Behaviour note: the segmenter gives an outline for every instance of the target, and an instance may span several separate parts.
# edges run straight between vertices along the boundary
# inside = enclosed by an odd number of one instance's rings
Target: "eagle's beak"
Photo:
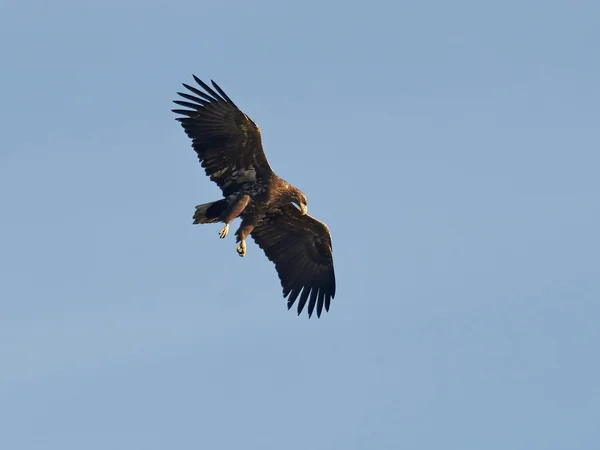
[[[308,211],[307,205],[305,203],[301,203],[301,211],[302,215],[306,215],[307,213],[307,209]]]

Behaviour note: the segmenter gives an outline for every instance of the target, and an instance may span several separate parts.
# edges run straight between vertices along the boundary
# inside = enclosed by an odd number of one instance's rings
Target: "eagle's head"
[[[296,188],[292,186],[288,185],[290,201],[297,206],[301,211],[303,215],[307,214],[308,206],[308,202],[307,198],[303,192]]]

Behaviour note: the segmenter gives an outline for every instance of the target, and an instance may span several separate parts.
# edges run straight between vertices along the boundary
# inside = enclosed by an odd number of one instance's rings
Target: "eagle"
[[[238,217],[242,220],[236,232],[237,253],[242,257],[247,254],[246,239],[250,236],[275,266],[289,311],[297,300],[297,314],[300,315],[307,303],[308,318],[312,316],[316,305],[317,318],[321,316],[323,307],[328,311],[336,289],[331,236],[328,226],[307,213],[308,200],[303,192],[278,176],[271,167],[264,152],[260,129],[253,120],[240,109],[212,79],[211,87],[192,74],[198,88],[182,83],[189,92],[176,92],[183,100],[174,100],[174,103],[187,109],[173,109],[185,132],[192,142],[192,146],[207,176],[221,189],[224,198],[196,206],[192,224],[225,223],[219,234],[222,240],[228,235],[230,224]]]

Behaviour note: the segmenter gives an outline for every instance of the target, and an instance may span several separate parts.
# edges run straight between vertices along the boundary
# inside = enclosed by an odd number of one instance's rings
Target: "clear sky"
[[[347,450],[597,450],[600,446],[600,326],[600,57],[600,3],[591,1],[282,2],[30,1],[7,0],[0,7],[1,86],[0,91],[0,448],[14,450],[224,449]],[[234,239],[218,240],[219,225],[192,226],[194,205],[218,199],[220,192],[203,173],[189,142],[170,109],[182,82],[192,83],[191,73],[215,81],[261,126],[268,158],[278,174],[307,193],[310,213],[328,224],[332,231],[338,290],[330,311],[318,320],[287,310],[274,267],[252,241],[245,258],[238,258]]]

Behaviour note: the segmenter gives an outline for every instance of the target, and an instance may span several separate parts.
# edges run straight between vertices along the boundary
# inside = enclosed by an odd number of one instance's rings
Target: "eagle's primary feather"
[[[211,79],[212,88],[193,75],[196,82],[205,92],[195,87],[183,84],[192,94],[177,92],[186,101],[176,100],[175,103],[186,108],[172,110],[183,117],[178,117],[206,173],[221,188],[224,199],[198,206],[194,215],[194,223],[210,223],[220,221],[227,224],[221,232],[222,239],[227,235],[230,223],[238,216],[243,220],[237,232],[238,252],[243,257],[246,252],[245,239],[250,235],[274,264],[282,285],[284,298],[288,297],[288,310],[298,299],[297,312],[301,313],[308,302],[308,317],[312,315],[315,308],[319,318],[324,307],[327,312],[335,295],[335,278],[333,262],[331,236],[327,225],[306,214],[307,198],[302,192],[276,175],[269,164],[263,149],[260,129],[244,112],[240,110],[220,87]],[[301,209],[296,208],[292,203],[297,204]]]

